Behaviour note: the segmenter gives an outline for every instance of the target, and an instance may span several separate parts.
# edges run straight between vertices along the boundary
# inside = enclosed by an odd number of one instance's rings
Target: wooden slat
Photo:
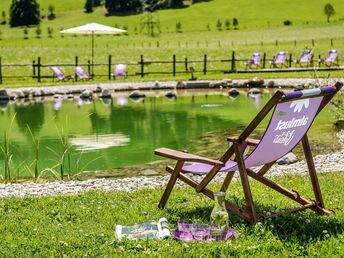
[[[177,160],[192,162],[196,162],[208,164],[213,165],[223,165],[223,162],[219,161],[220,160],[215,160],[203,157],[196,155],[191,154],[166,148],[159,148],[154,151],[155,154],[161,156]]]
[[[306,133],[302,139],[302,144],[306,160],[310,177],[311,179],[313,189],[316,200],[318,204],[319,205],[324,208],[324,204],[321,192],[320,187],[315,168],[311,151],[311,147],[310,149],[308,138]]]

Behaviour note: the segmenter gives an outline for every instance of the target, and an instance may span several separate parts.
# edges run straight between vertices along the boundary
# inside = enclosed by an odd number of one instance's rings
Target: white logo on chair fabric
[[[304,106],[307,109],[309,106],[309,99],[302,99],[300,100],[296,100],[291,103],[290,108],[293,108],[294,106],[294,113],[299,112],[301,111]]]

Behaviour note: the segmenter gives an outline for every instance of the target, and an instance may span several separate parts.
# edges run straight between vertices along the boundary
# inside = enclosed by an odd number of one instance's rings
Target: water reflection
[[[70,144],[74,146],[76,150],[81,151],[92,151],[110,148],[111,147],[125,146],[126,145],[130,142],[130,138],[127,136],[117,133],[118,134],[97,135],[93,135],[83,136],[73,137],[69,139],[70,143]]]
[[[154,149],[162,146],[179,149],[188,147],[206,132],[228,128],[237,128],[246,124],[256,113],[255,107],[249,99],[241,98],[235,101],[230,101],[227,97],[220,95],[208,95],[178,96],[178,101],[171,102],[163,95],[159,97],[146,97],[145,102],[134,103],[123,96],[117,96],[114,101],[103,104],[105,99],[90,101],[77,98],[73,101],[53,101],[41,103],[26,103],[20,106],[9,105],[4,113],[0,118],[0,126],[10,123],[12,113],[17,113],[16,124],[11,133],[14,138],[10,140],[20,147],[13,151],[13,162],[17,164],[24,162],[31,164],[34,159],[34,149],[32,145],[32,140],[27,129],[27,124],[40,140],[40,166],[44,168],[53,166],[56,162],[51,161],[57,157],[54,153],[62,153],[61,140],[57,131],[62,132],[68,138],[72,146],[71,164],[77,163],[81,167],[87,166],[84,170],[100,170],[145,163],[157,159],[154,153]],[[82,152],[82,159],[78,160],[79,153]],[[88,165],[89,161],[97,159],[98,160]],[[2,136],[0,130],[0,141]]]
[[[29,102],[26,102],[27,105],[16,105],[14,109],[16,114],[15,118],[18,126],[20,130],[23,134],[27,134],[28,126],[34,134],[38,134],[42,127],[44,123],[45,119],[45,115],[44,104],[39,102],[39,103],[30,104]]]

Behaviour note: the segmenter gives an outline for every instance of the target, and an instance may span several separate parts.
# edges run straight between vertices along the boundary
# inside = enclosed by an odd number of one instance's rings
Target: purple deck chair
[[[69,75],[65,75],[60,68],[59,68],[55,66],[51,67],[52,72],[53,70],[54,75],[53,80],[55,77],[61,81],[65,81],[73,79],[73,76]]]
[[[285,93],[281,91],[277,91],[242,133],[237,137],[229,137],[228,141],[232,143],[226,152],[217,160],[206,158],[199,156],[166,148],[155,149],[155,154],[176,160],[175,167],[168,166],[166,170],[171,174],[170,178],[159,204],[160,209],[164,207],[168,199],[177,179],[181,180],[210,198],[214,199],[213,192],[206,187],[218,173],[227,173],[221,187],[221,191],[226,191],[236,171],[239,173],[244,192],[246,204],[245,210],[226,200],[226,208],[247,221],[254,224],[258,221],[253,201],[248,177],[252,178],[293,200],[302,205],[290,211],[299,211],[309,208],[321,214],[330,214],[331,212],[325,209],[318,181],[308,140],[307,133],[316,116],[342,87],[343,84],[338,82],[335,86]],[[301,196],[298,192],[289,190],[277,184],[264,176],[275,162],[277,160],[293,150],[296,145],[301,142],[303,148],[315,197],[314,201]],[[249,136],[271,110],[272,114],[266,130],[260,140],[249,139]],[[203,179],[198,182],[187,176],[186,173],[204,174]],[[244,149],[248,146],[255,146],[253,150],[247,157],[243,157]],[[262,166],[257,172],[253,171],[252,167]]]
[[[338,57],[338,51],[334,49],[333,50],[329,50],[327,54],[326,58],[318,60],[319,66],[322,64],[329,67],[332,66],[339,66]]]
[[[307,67],[311,65],[312,65],[313,61],[313,50],[312,50],[307,49],[302,52],[300,59],[295,60],[296,65],[299,65],[301,67]]]
[[[260,67],[261,53],[257,52],[258,53],[253,53],[251,59],[250,58],[247,62],[243,63],[246,65],[246,69],[248,68],[252,69],[250,68],[256,68],[258,69]]]
[[[126,78],[127,74],[127,65],[123,64],[116,64],[114,67],[114,72],[113,76],[114,78],[120,76],[125,76]]]
[[[84,70],[82,67],[78,66],[76,66],[75,68],[74,66],[74,70],[76,75],[78,79],[83,80],[90,80],[91,78]]]
[[[285,51],[280,51],[282,52],[278,52],[273,60],[269,62],[271,66],[271,67],[278,68],[282,68],[283,66],[287,67],[287,61],[286,63],[287,57],[287,52]]]

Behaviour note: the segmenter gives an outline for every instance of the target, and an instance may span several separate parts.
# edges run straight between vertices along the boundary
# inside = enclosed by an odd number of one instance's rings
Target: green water
[[[35,101],[10,103],[0,111],[0,145],[4,145],[4,132],[6,131],[12,157],[12,175],[16,174],[20,176],[32,176],[34,167],[35,153],[32,136],[28,128],[32,131],[35,139],[39,140],[39,171],[50,167],[58,172],[58,164],[64,151],[61,141],[61,137],[66,137],[70,146],[70,156],[65,158],[65,172],[69,171],[73,174],[85,171],[94,171],[105,170],[147,163],[159,159],[153,152],[155,148],[163,146],[178,149],[188,148],[207,132],[221,130],[229,128],[236,129],[246,126],[269,98],[271,94],[265,94],[260,98],[255,99],[242,94],[236,99],[229,98],[225,92],[201,93],[180,91],[176,100],[170,100],[161,93],[152,93],[142,101],[135,102],[119,96],[114,97],[111,103],[104,104],[101,100],[97,99],[87,104],[77,105],[76,100],[64,100],[61,107],[56,111],[56,100],[40,102]],[[315,135],[333,130],[329,122],[331,117],[326,109],[318,120]],[[0,162],[0,175],[4,174],[4,157],[1,153]]]

